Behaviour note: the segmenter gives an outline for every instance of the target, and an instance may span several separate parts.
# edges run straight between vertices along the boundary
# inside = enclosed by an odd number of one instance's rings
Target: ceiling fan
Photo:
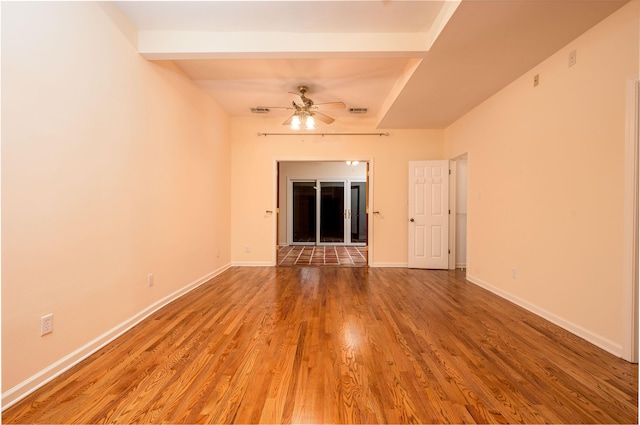
[[[283,122],[283,125],[290,125],[291,129],[296,130],[300,129],[300,125],[304,122],[306,129],[315,129],[315,124],[314,117],[328,125],[335,121],[332,117],[317,111],[320,109],[329,109],[344,108],[347,106],[342,102],[314,103],[312,99],[305,96],[308,91],[308,86],[301,85],[297,87],[298,93],[290,92],[289,93],[299,96],[301,103],[297,103],[296,100],[292,101],[292,106],[288,107],[260,107],[268,109],[282,109],[294,111],[292,115]]]

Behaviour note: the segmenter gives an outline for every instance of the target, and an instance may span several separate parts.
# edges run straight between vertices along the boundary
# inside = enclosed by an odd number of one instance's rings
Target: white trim
[[[450,159],[449,162],[449,244],[448,265],[448,269],[452,270],[456,268],[457,249],[456,240],[456,234],[457,230],[456,226],[457,204],[457,159]]]
[[[155,302],[128,319],[74,351],[28,378],[2,394],[2,407],[3,411],[82,361],[122,335],[151,315],[165,306],[229,269],[230,263],[202,277],[178,290]]]
[[[638,363],[638,241],[638,174],[639,124],[638,119],[640,96],[640,76],[636,75],[627,79],[626,124],[624,166],[623,249],[623,260],[622,321],[623,336],[622,341],[622,358],[628,361]]]
[[[606,351],[619,357],[622,357],[622,346],[590,331],[576,324],[554,314],[540,307],[493,286],[473,276],[467,274],[466,279],[471,282],[539,316],[555,324],[579,337],[580,337]]]
[[[271,210],[275,211],[275,214],[271,214],[272,218],[272,240],[270,245],[272,253],[270,266],[274,267],[278,265],[278,254],[279,248],[274,251],[273,247],[279,247],[278,241],[279,239],[278,230],[280,213],[279,199],[278,201],[279,181],[279,169],[278,160],[274,158],[272,162],[272,205]]]
[[[377,263],[372,263],[371,262],[370,267],[379,268],[405,268],[405,270],[408,266],[408,263],[404,262],[405,263],[394,263],[388,262],[390,263],[380,262],[375,262]]]
[[[233,267],[272,267],[275,265],[271,263],[273,262],[268,261],[256,262],[246,262],[239,261],[235,262],[232,262],[231,265]]]
[[[373,236],[374,232],[374,222],[375,214],[373,213],[374,209],[374,193],[373,189],[374,173],[374,158],[369,158],[367,167],[368,171],[365,179],[368,183],[368,201],[366,207],[368,232],[367,239],[367,260],[368,266],[373,266],[374,250],[374,240]]]

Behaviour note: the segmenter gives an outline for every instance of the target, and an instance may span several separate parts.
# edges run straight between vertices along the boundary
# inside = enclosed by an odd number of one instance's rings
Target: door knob
[[[410,222],[414,222],[415,221],[414,218],[410,218]]]

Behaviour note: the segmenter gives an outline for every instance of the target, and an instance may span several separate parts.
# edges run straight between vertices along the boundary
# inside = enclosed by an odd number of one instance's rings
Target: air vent
[[[251,111],[252,113],[259,114],[265,114],[270,112],[270,110],[269,108],[261,107],[257,107],[253,108],[252,106]]]
[[[349,108],[349,112],[353,114],[365,114],[368,112],[368,108]]]

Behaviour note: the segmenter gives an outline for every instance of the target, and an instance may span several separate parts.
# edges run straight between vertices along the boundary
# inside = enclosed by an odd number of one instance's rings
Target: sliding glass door
[[[316,182],[299,181],[301,182],[293,182],[292,186],[293,204],[294,205],[292,217],[292,242],[298,244],[304,244],[315,245],[316,241],[316,218],[317,214],[316,189]]]
[[[367,245],[366,182],[362,181],[340,180],[319,180],[289,181],[288,221],[289,244],[304,245],[329,245],[334,244]]]
[[[319,242],[328,244],[345,243],[345,182],[341,182],[319,182],[320,186],[320,203]]]
[[[356,244],[367,244],[367,226],[366,203],[366,182],[350,182],[350,208],[349,212],[350,218],[350,242]]]

